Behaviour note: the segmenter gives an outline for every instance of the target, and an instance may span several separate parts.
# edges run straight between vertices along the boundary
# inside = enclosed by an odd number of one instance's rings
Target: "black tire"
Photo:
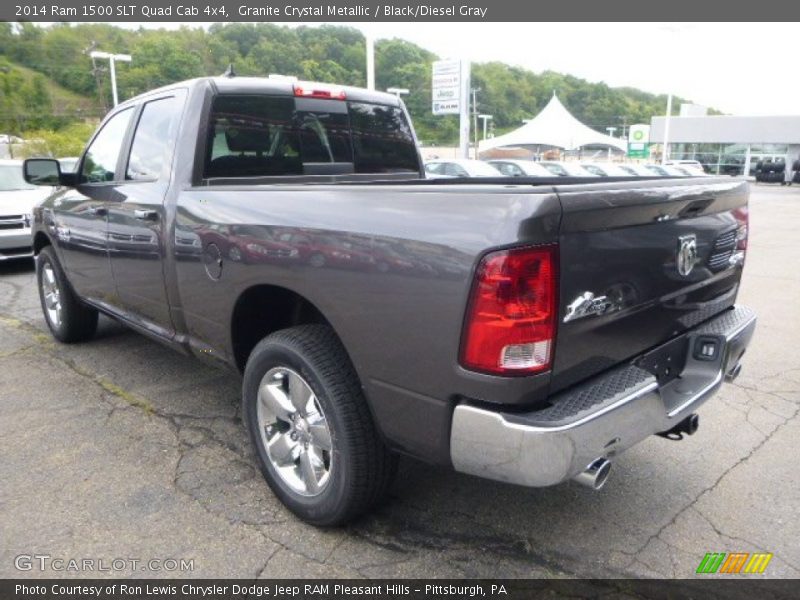
[[[396,473],[397,458],[386,446],[378,434],[356,373],[343,346],[331,328],[324,325],[302,325],[273,333],[261,341],[253,350],[248,360],[243,381],[242,416],[256,452],[262,473],[273,492],[290,510],[306,522],[319,526],[337,526],[347,523],[372,508],[386,493]],[[290,369],[302,377],[316,397],[328,423],[331,441],[330,470],[328,482],[318,494],[310,497],[296,492],[278,473],[265,448],[258,422],[258,392],[263,378],[274,368]]]
[[[53,336],[59,341],[65,343],[76,343],[92,338],[96,331],[98,320],[98,311],[84,304],[73,291],[60,265],[52,246],[45,246],[39,253],[36,263],[37,285],[44,318]],[[60,322],[56,322],[51,316],[47,306],[43,281],[47,268],[53,275],[59,291],[60,309]]]

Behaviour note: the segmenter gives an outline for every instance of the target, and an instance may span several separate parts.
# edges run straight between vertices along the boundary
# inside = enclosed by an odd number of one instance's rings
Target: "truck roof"
[[[299,81],[295,82],[284,79],[263,77],[217,76],[215,77],[205,77],[182,81],[155,89],[136,96],[120,104],[122,105],[135,102],[142,98],[173,89],[184,88],[191,88],[201,85],[210,85],[219,94],[265,94],[294,96],[294,85],[309,86],[320,86],[345,91],[346,99],[361,102],[366,102],[400,107],[401,103],[394,94],[357,87],[318,82]]]

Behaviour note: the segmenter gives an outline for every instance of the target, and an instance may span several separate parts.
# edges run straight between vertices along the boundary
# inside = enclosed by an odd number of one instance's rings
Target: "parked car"
[[[681,169],[670,165],[662,164],[655,164],[649,163],[644,165],[645,168],[654,174],[659,176],[674,177],[687,177],[687,171]]]
[[[702,170],[698,171],[695,167],[684,165],[669,165],[665,165],[665,166],[685,176],[694,177],[701,177],[710,176]]]
[[[597,177],[598,175],[594,174],[582,167],[580,163],[564,161],[542,161],[538,163],[548,170],[554,175],[562,177]]]
[[[491,159],[486,162],[491,165],[506,176],[515,177],[553,177],[553,173],[536,162],[528,160],[506,159]]]
[[[503,175],[497,169],[486,162],[480,160],[468,159],[438,159],[425,163],[425,171],[428,177],[434,178],[441,177],[456,177],[460,178],[467,177],[502,177]]]
[[[314,525],[342,524],[374,506],[391,484],[398,452],[484,478],[530,486],[548,486],[574,479],[594,489],[602,487],[618,454],[655,433],[676,440],[698,430],[697,408],[738,372],[757,320],[749,309],[735,305],[747,249],[748,184],[731,178],[612,181],[595,177],[553,185],[552,179],[491,182],[478,178],[426,180],[413,131],[402,102],[391,93],[258,78],[221,77],[181,82],[125,101],[111,110],[83,153],[78,173],[63,173],[54,159],[30,159],[24,164],[27,182],[62,187],[34,209],[33,230],[39,292],[45,322],[57,341],[74,344],[94,336],[100,311],[171,347],[242,374],[242,413],[260,469],[275,495],[293,512]],[[224,253],[225,237],[238,247],[246,234],[246,244],[280,243],[298,251],[298,260],[237,260]],[[114,238],[139,235],[148,251],[114,253]],[[325,261],[300,260],[312,249],[325,246]],[[292,233],[308,237],[304,251]],[[684,485],[675,480],[665,495]]]
[[[618,165],[622,170],[632,175],[639,177],[649,177],[662,176],[654,174],[651,170],[646,168],[643,164],[637,163],[625,163]]]
[[[581,162],[581,166],[586,170],[595,175],[603,177],[628,177],[635,176],[636,173],[626,169],[622,166],[614,163],[603,162],[593,163]]]
[[[679,159],[677,160],[668,160],[664,164],[683,168],[687,169],[691,174],[702,175],[706,173],[701,161],[686,159]]]
[[[31,217],[34,205],[38,202],[49,196],[51,190],[33,185],[25,181],[22,168],[23,162],[19,160],[0,160],[0,261],[33,256],[31,229]]]

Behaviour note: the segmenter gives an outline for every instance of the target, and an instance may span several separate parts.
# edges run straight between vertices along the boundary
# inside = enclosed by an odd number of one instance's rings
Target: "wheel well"
[[[243,373],[248,358],[253,348],[266,336],[281,329],[303,324],[323,324],[330,325],[316,306],[302,296],[285,288],[269,285],[261,285],[250,288],[242,293],[235,305],[231,325],[231,341],[237,368]]]
[[[42,248],[46,246],[51,245],[51,242],[47,235],[40,231],[37,232],[33,241],[33,250],[35,255],[38,255]]]

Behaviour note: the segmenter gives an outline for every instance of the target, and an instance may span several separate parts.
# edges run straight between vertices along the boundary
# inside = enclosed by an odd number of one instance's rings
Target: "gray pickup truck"
[[[199,78],[150,92],[119,105],[108,115],[83,153],[75,173],[61,173],[57,161],[32,158],[23,166],[27,182],[61,187],[34,211],[33,240],[43,314],[54,337],[68,344],[92,337],[100,311],[178,350],[243,374],[242,413],[266,481],[280,500],[303,519],[318,525],[342,524],[375,505],[392,481],[398,452],[481,477],[529,486],[547,486],[573,479],[597,489],[604,484],[615,455],[654,433],[678,440],[698,428],[697,408],[736,374],[755,327],[755,314],[735,302],[746,253],[748,189],[745,182],[729,178],[475,179],[425,180],[414,132],[403,105],[392,95],[353,88],[255,78]]]

